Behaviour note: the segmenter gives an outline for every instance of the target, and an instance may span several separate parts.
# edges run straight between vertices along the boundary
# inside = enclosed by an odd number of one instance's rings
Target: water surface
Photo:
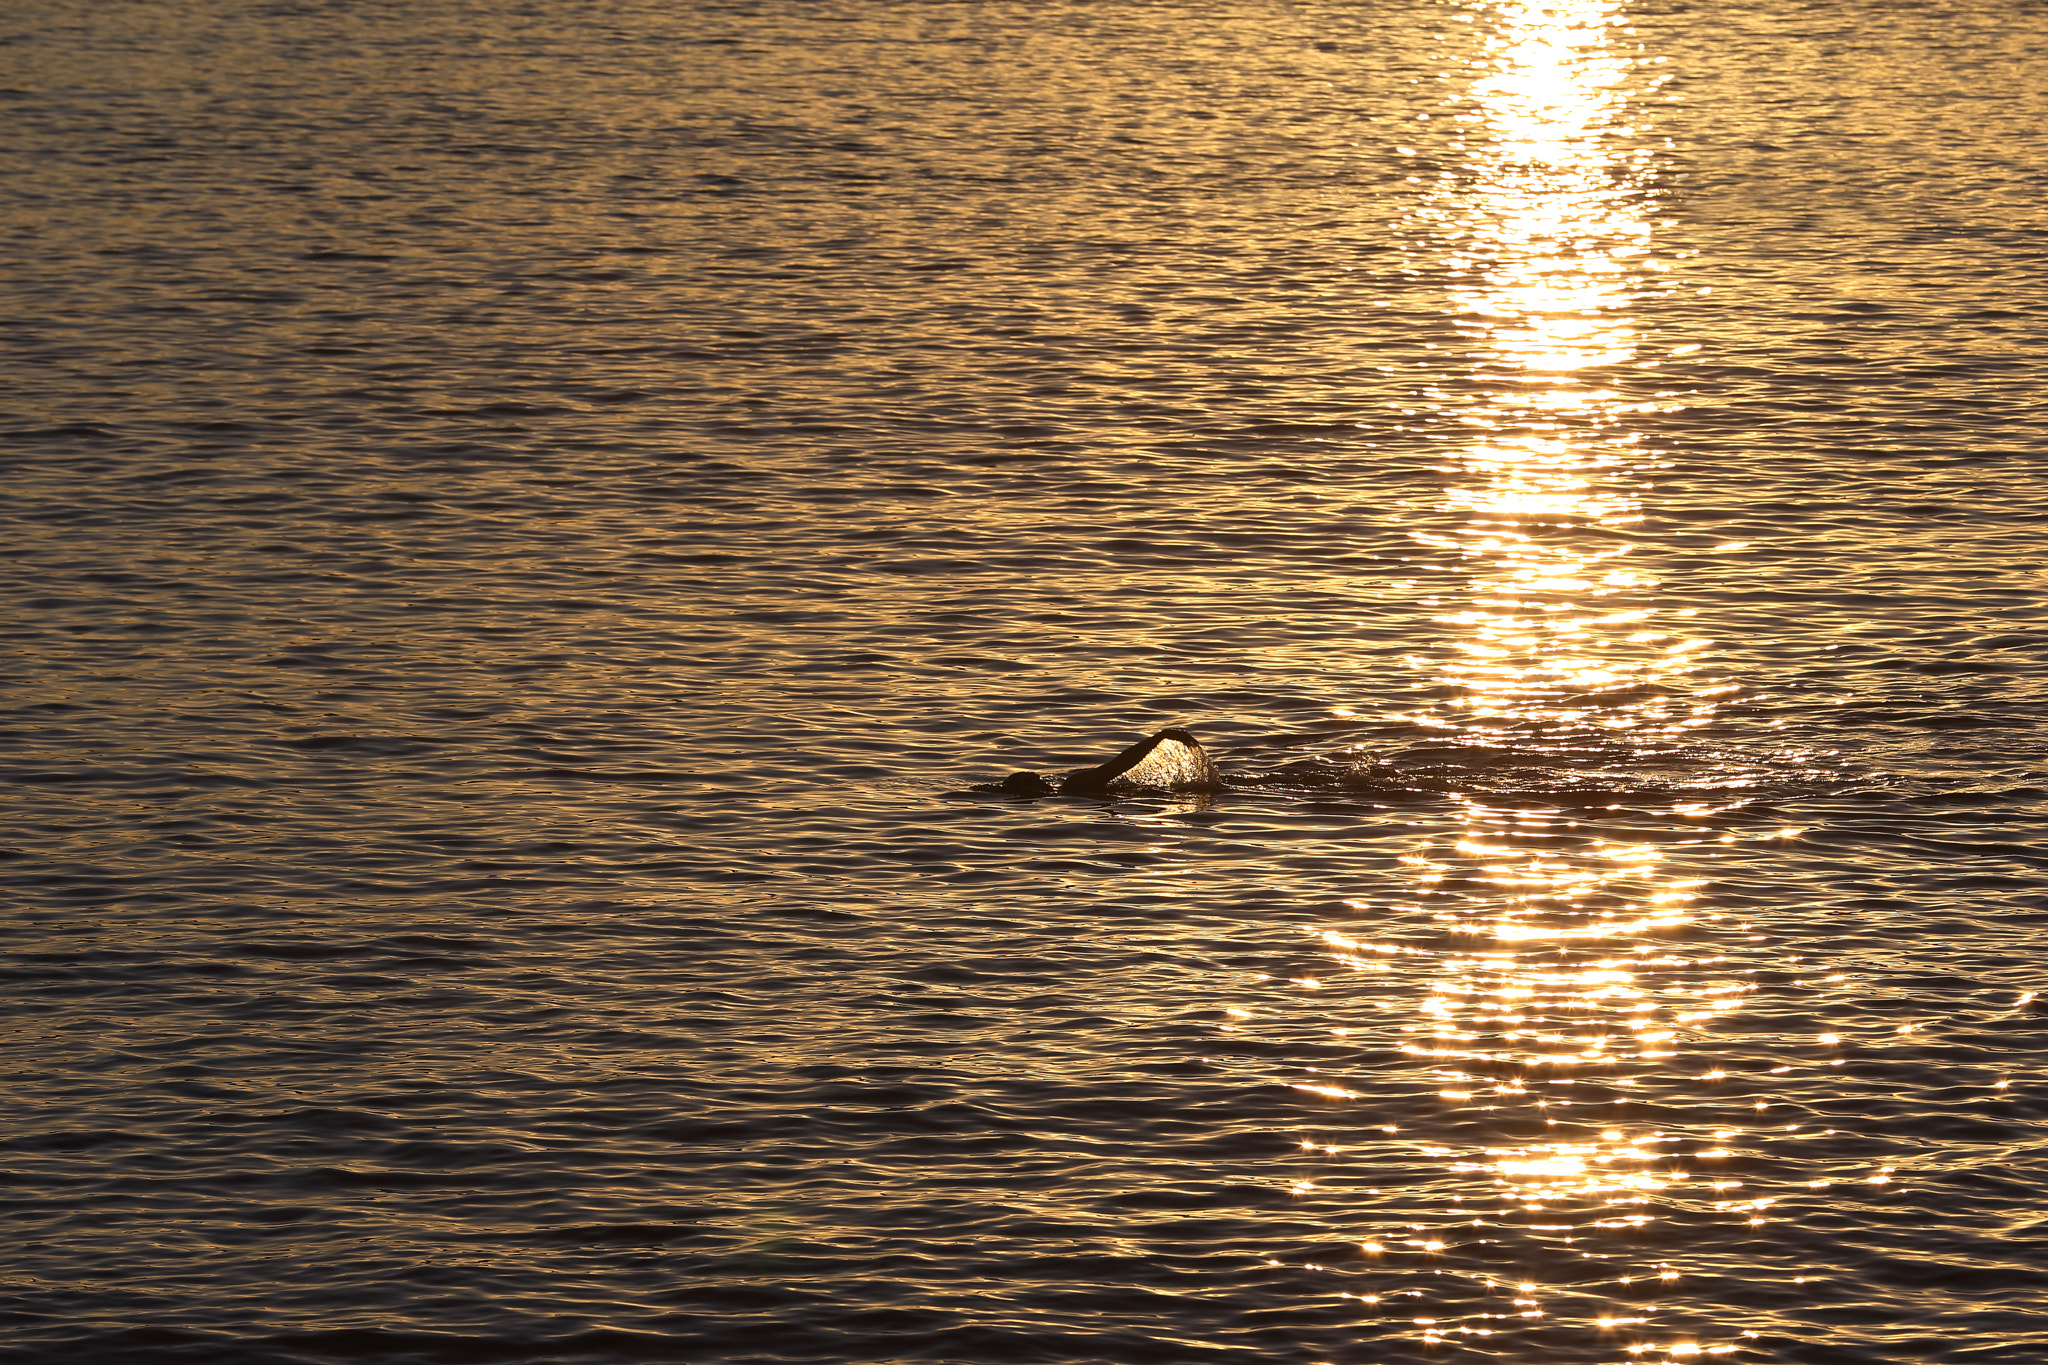
[[[5,171],[5,778],[7,1359],[130,1362],[1332,1362],[2030,1362],[2041,1360],[2042,968],[2048,769],[2040,755],[2048,226],[2039,6],[1626,3],[655,5],[29,4],[0,29]],[[1169,724],[1192,726],[1237,785],[1225,793],[1018,801],[968,789],[1013,769],[1074,769]]]

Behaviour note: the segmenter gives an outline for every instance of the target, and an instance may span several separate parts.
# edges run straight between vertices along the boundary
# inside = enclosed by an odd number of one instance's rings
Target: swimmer
[[[1114,785],[1123,787],[1202,791],[1220,791],[1224,784],[1215,766],[1194,736],[1186,729],[1171,726],[1129,746],[1107,762],[1051,780],[1035,772],[1015,772],[1001,782],[979,789],[1029,797],[1052,795],[1102,796]]]

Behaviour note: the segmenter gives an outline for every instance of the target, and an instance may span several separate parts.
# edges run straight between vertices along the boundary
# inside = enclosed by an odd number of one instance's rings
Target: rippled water
[[[2039,4],[1336,3],[451,5],[24,0],[0,22],[5,230],[6,1011],[0,1353],[23,1362],[1421,1362],[2037,1362],[2048,1355],[2041,1299],[2048,773],[2042,755],[2048,182]],[[1012,770],[1079,768],[1174,723],[1197,732],[1234,785],[1223,793],[1019,800],[970,789]]]

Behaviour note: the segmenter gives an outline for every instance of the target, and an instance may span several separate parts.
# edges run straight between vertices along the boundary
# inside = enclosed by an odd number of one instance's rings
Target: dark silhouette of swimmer
[[[1113,784],[1125,787],[1209,791],[1221,790],[1223,783],[1217,769],[1194,736],[1186,729],[1170,726],[1130,746],[1103,764],[1069,773],[1055,782],[1034,772],[1017,772],[986,789],[1019,796],[1073,795],[1092,796],[1107,795]]]

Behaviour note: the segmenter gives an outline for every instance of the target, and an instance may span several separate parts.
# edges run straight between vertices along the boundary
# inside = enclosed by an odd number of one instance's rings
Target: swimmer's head
[[[997,790],[1010,795],[1033,797],[1055,794],[1057,790],[1053,784],[1036,772],[1025,771],[1010,774],[997,786]]]

